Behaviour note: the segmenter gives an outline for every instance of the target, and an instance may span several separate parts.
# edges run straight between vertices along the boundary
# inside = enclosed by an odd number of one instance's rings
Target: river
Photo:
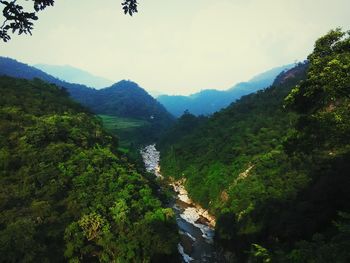
[[[184,179],[170,183],[174,191],[174,197],[170,205],[174,211],[176,216],[176,220],[181,238],[181,240],[178,246],[178,250],[181,255],[184,263],[190,262],[194,263],[199,262],[225,262],[220,258],[220,254],[214,245],[214,234],[215,218],[212,216],[198,205],[191,201],[184,186]],[[147,171],[154,173],[157,178],[164,179],[160,172],[159,162],[160,154],[157,150],[154,144],[147,146],[140,151]]]

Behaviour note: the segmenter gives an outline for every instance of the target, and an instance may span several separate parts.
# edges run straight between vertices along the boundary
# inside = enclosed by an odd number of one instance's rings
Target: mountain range
[[[162,95],[156,98],[161,102],[170,113],[177,117],[181,116],[186,111],[187,111],[195,115],[208,115],[218,111],[221,109],[226,107],[241,97],[267,87],[271,85],[278,74],[293,67],[293,64],[289,64],[271,69],[256,76],[246,82],[241,82],[235,85],[231,88],[227,90],[222,90],[208,89],[188,96],[170,95]]]
[[[111,114],[116,116],[147,119],[168,115],[165,119],[170,119],[168,114],[164,114],[166,110],[176,117],[180,116],[186,111],[196,115],[208,115],[226,107],[241,97],[248,94],[267,87],[272,84],[276,76],[280,73],[291,68],[293,64],[277,67],[257,75],[248,81],[239,83],[227,90],[223,90],[207,89],[188,96],[161,95],[157,97],[157,101],[149,94],[135,83],[131,81],[123,80],[112,85],[111,81],[93,75],[85,71],[69,66],[57,66],[53,65],[37,64],[33,67],[10,58],[0,57],[0,75],[6,75],[19,78],[29,79],[38,78],[65,88],[68,90],[72,98],[86,106],[96,113],[103,114]],[[92,87],[105,88],[98,90]]]
[[[29,80],[37,78],[66,89],[73,99],[89,109],[96,114],[121,117],[144,121],[145,125],[142,129],[138,129],[137,134],[132,136],[137,138],[138,143],[150,142],[156,140],[164,129],[166,129],[172,122],[174,118],[160,103],[135,83],[131,81],[122,80],[106,88],[98,90],[88,87],[84,85],[66,82],[52,76],[36,68],[10,58],[0,57],[0,76],[7,76]]]
[[[71,97],[96,113],[101,114],[106,114],[124,117],[152,120],[156,120],[162,118],[169,120],[172,119],[171,115],[167,112],[165,108],[144,90],[135,83],[131,81],[122,80],[106,88],[99,90],[94,89],[81,84],[70,83],[54,77],[36,68],[10,58],[0,57],[0,75],[5,75],[18,78],[27,79],[32,79],[37,78],[64,88],[70,93]]]

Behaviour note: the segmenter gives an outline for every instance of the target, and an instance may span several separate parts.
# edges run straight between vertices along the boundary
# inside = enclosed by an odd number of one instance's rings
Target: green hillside
[[[1,77],[0,84],[0,262],[158,262],[171,261],[177,258],[177,231],[172,210],[163,208],[161,203],[143,175],[117,151],[118,145],[117,140],[103,129],[101,122],[84,108],[70,99],[66,91],[37,79],[32,81]]]
[[[349,143],[350,125],[350,73],[350,36],[336,29],[318,40],[307,64],[302,64],[278,76],[273,85],[269,88],[244,97],[232,105],[209,118],[200,119],[186,113],[159,143],[162,155],[161,165],[163,174],[169,177],[186,178],[186,186],[192,198],[206,207],[217,216],[216,240],[227,249],[232,251],[239,262],[350,262],[350,256],[348,248],[350,244],[350,194],[348,190],[350,186],[350,147]]]

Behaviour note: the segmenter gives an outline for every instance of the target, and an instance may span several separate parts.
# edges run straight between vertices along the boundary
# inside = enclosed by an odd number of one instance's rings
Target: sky
[[[304,60],[312,51],[315,40],[337,26],[350,31],[350,0],[139,0],[139,13],[131,17],[124,15],[120,7],[121,0],[56,0],[55,6],[47,9],[40,13],[32,35],[13,36],[9,43],[0,43],[0,55],[11,57],[28,64],[70,65],[114,81],[125,79],[133,80],[148,91],[156,91],[166,94],[189,94],[205,89],[228,89],[238,82],[245,81],[257,74],[275,67]]]

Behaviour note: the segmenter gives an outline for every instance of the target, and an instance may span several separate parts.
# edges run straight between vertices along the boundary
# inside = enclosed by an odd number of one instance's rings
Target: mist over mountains
[[[257,75],[248,81],[238,83],[231,88],[223,91],[221,90],[210,89],[204,90],[188,96],[183,96],[177,95],[173,96],[169,95],[162,95],[157,98],[166,108],[172,114],[177,117],[181,116],[186,110],[195,115],[206,115],[211,114],[221,109],[226,107],[236,100],[243,96],[267,87],[271,85],[278,74],[293,67],[295,64],[289,64],[283,66],[274,68]]]
[[[85,85],[89,87],[100,89],[113,85],[113,81],[107,79],[93,74],[75,67],[68,65],[56,65],[40,64],[36,64],[33,66],[55,77],[68,82],[73,83],[77,83]]]
[[[255,76],[248,81],[238,83],[228,90],[207,89],[188,96],[176,95],[164,95],[150,94],[133,82],[124,80],[111,85],[111,81],[94,75],[85,71],[69,66],[59,66],[38,64],[33,67],[9,58],[0,57],[0,74],[20,78],[30,79],[37,78],[57,85],[66,88],[74,99],[93,110],[95,112],[101,114],[112,114],[117,116],[147,119],[160,115],[164,116],[165,109],[175,117],[179,117],[186,111],[196,115],[209,115],[226,107],[241,97],[267,87],[272,84],[274,80],[280,73],[293,67],[293,63],[269,70]],[[93,87],[103,88],[98,90]]]

